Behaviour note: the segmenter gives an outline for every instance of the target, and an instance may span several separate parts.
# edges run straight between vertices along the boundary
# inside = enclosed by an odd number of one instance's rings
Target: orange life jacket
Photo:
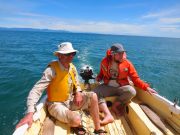
[[[146,90],[149,85],[141,80],[138,75],[133,65],[130,61],[126,59],[126,53],[124,53],[123,60],[123,61],[119,63],[118,68],[119,75],[116,81],[118,82],[120,86],[130,85],[129,84],[128,76],[131,79],[135,86],[136,86],[144,90]],[[112,56],[111,55],[110,50],[107,50],[106,57],[104,58],[103,59],[100,66],[100,72],[97,77],[99,81],[100,80],[103,80],[105,84],[109,84],[108,83],[110,80],[111,79],[110,72],[109,73],[110,69]]]
[[[50,63],[49,66],[54,69],[56,74],[47,88],[47,93],[48,101],[55,102],[62,102],[67,100],[69,96],[71,90],[76,89],[77,87],[77,83],[75,79],[75,68],[73,64],[71,63],[70,62],[70,66],[72,70],[68,71],[62,70],[59,65],[58,61],[54,61]],[[73,84],[71,85],[70,86],[68,79],[69,81],[69,75],[71,76]]]

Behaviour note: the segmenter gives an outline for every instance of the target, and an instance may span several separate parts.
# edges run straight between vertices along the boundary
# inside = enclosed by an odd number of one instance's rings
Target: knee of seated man
[[[129,89],[130,92],[133,98],[134,97],[136,96],[136,92],[135,88],[131,86]]]
[[[69,110],[67,110],[68,123],[74,127],[76,127],[80,125],[81,123],[81,117],[75,112],[73,112]]]
[[[91,103],[93,101],[94,102],[98,102],[97,94],[96,93],[92,93],[91,98]]]

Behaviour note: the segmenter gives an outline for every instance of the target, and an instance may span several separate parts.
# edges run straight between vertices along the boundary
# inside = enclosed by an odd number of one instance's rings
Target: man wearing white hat
[[[46,89],[47,95],[47,104],[49,113],[58,120],[65,123],[69,124],[69,126],[74,127],[80,127],[81,122],[81,118],[77,113],[73,112],[74,110],[85,109],[89,109],[91,115],[93,119],[95,127],[95,131],[94,132],[98,134],[102,134],[106,132],[100,129],[99,111],[97,95],[95,93],[91,92],[82,92],[79,84],[77,71],[74,65],[71,63],[73,59],[76,54],[77,50],[73,49],[72,44],[69,42],[63,42],[58,46],[58,50],[54,52],[54,55],[57,56],[58,60],[56,61],[52,61],[45,70],[42,77],[34,86],[30,92],[28,97],[27,100],[27,106],[28,108],[26,116],[17,124],[16,128],[19,127],[24,124],[28,123],[29,126],[31,126],[33,119],[33,114],[35,110],[34,108],[36,104],[41,96],[44,90]]]

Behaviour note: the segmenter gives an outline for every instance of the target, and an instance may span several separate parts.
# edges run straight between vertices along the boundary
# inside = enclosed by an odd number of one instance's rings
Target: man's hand
[[[95,79],[95,84],[101,85],[100,84],[102,83],[100,81],[102,80],[97,77]]]
[[[146,91],[151,95],[152,95],[152,93],[158,94],[155,90],[149,87],[148,86]]]
[[[99,83],[101,80],[97,77],[96,76],[95,81]]]
[[[27,123],[30,128],[33,122],[33,112],[29,112],[31,113],[27,113],[25,117],[22,119],[20,121],[16,126],[16,129],[21,126]]]
[[[75,102],[73,103],[79,107],[81,106],[83,101],[83,97],[81,92],[76,92],[74,98],[73,102]]]

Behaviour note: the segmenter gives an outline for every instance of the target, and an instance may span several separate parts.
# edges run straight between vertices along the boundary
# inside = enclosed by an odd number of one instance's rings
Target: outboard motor
[[[91,79],[96,79],[92,76],[93,74],[93,69],[89,66],[88,65],[83,67],[82,67],[80,71],[80,76],[81,76],[85,83],[89,83],[90,78]]]
[[[84,81],[84,82],[85,89],[90,89],[90,85],[89,80],[91,79],[95,79],[93,76],[93,70],[90,66],[86,65],[87,66],[82,67],[80,71],[80,75]]]

